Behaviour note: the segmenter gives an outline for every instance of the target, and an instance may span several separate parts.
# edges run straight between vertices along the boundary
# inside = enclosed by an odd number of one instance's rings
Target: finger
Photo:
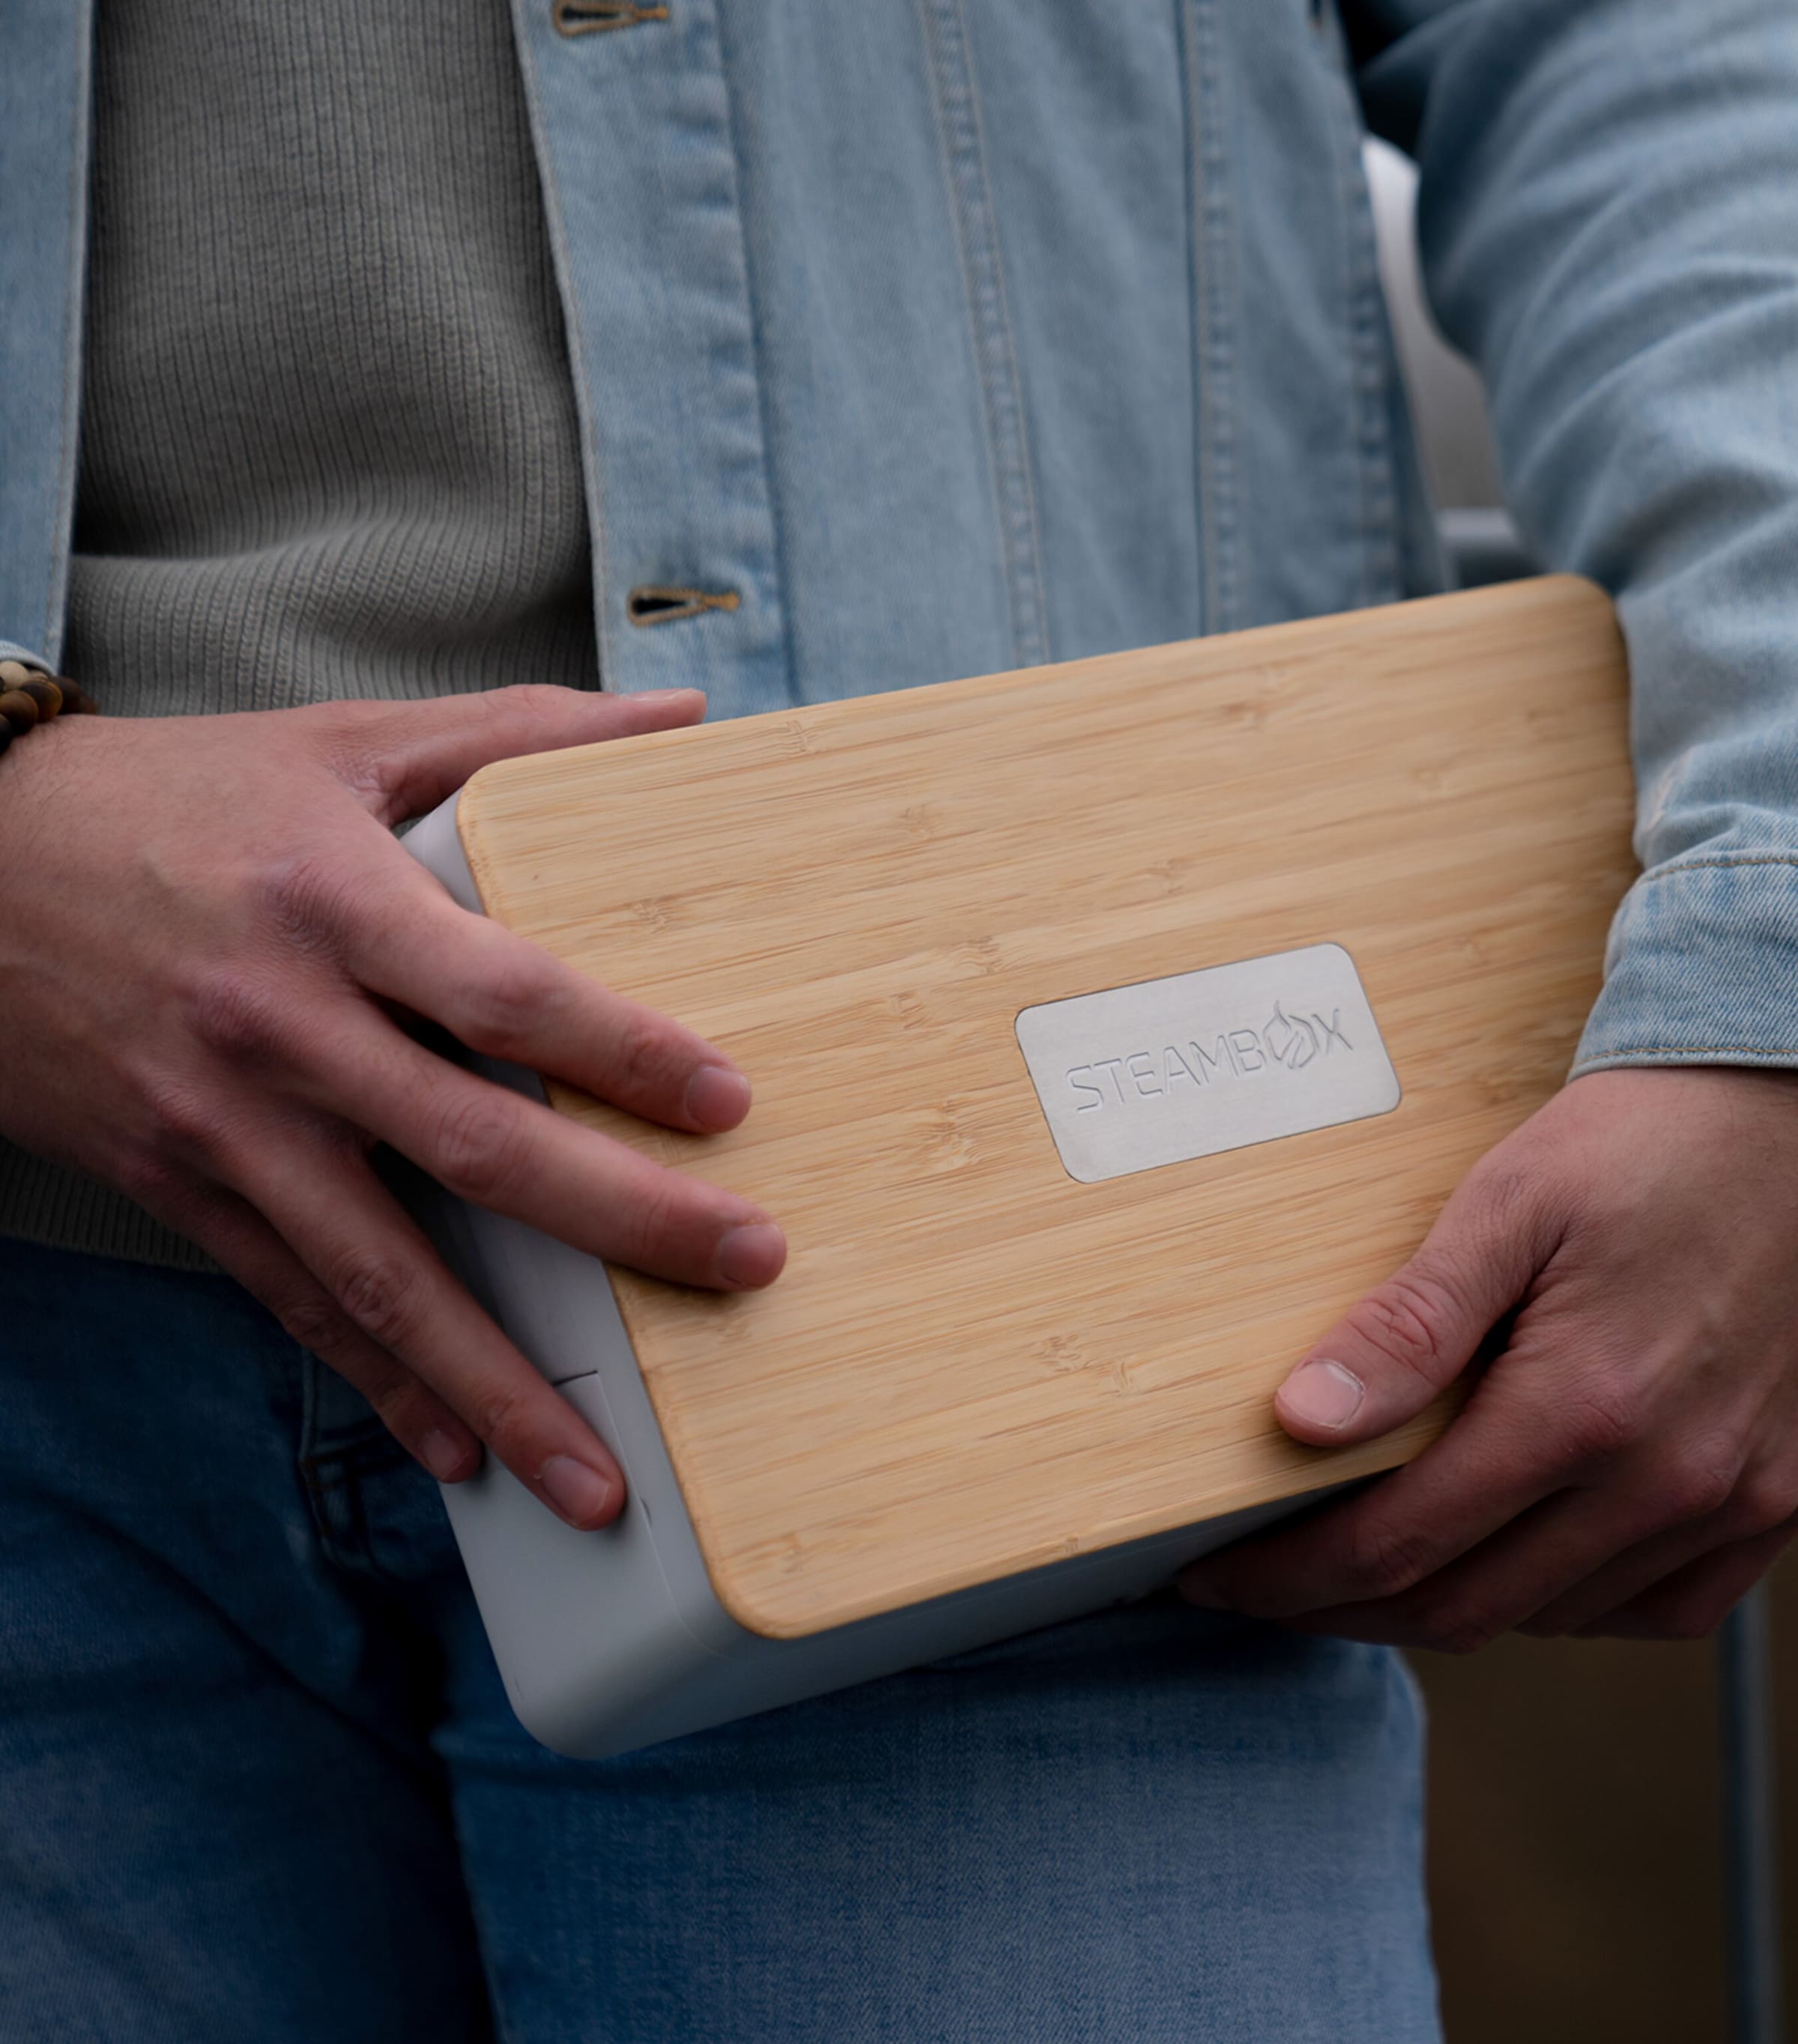
[[[1314,1445],[1345,1443],[1376,1438],[1415,1416],[1471,1362],[1496,1323],[1517,1304],[1555,1248],[1560,1231],[1544,1181],[1477,1167],[1453,1194],[1415,1255],[1389,1279],[1361,1299],[1297,1364],[1276,1395],[1275,1414],[1289,1435]]]
[[[1645,1587],[1682,1562],[1719,1545],[1742,1530],[1728,1511],[1708,1509],[1715,1497],[1675,1495],[1656,1472],[1627,1485],[1608,1484],[1565,1490],[1550,1496],[1411,1588],[1391,1597],[1303,1613],[1300,1629],[1373,1642],[1458,1654],[1474,1651],[1511,1630],[1538,1631],[1535,1618],[1555,1600],[1600,1581],[1625,1556],[1641,1557],[1657,1550],[1667,1556],[1665,1566],[1646,1573],[1634,1587]],[[1688,1523],[1669,1529],[1669,1517],[1675,1512],[1686,1513]],[[1603,1610],[1621,1600],[1620,1595],[1595,1607]]]
[[[499,924],[459,908],[429,876],[408,859],[406,875],[383,872],[379,881],[341,901],[342,962],[362,986],[437,1023],[471,1049],[561,1078],[644,1118],[695,1132],[716,1132],[737,1126],[749,1108],[750,1085],[728,1056],[681,1024],[606,989]]]
[[[737,1194],[655,1162],[630,1147],[449,1062],[370,1011],[333,1020],[318,1047],[319,1087],[333,1112],[388,1144],[461,1199],[527,1223],[588,1254],[673,1281],[720,1289],[755,1289],[772,1281],[785,1262],[785,1235],[761,1208]]]
[[[689,725],[703,717],[706,701],[700,690],[684,690],[618,695],[540,685],[527,685],[413,703],[361,702],[321,706],[316,714],[327,732],[327,749],[342,779],[363,793],[372,813],[388,824],[429,810],[462,786],[480,767],[500,759]]]
[[[1708,1554],[1769,1534],[1788,1523],[1798,1510],[1798,1481],[1773,1467],[1761,1466],[1746,1471],[1723,1505],[1670,1527],[1664,1525],[1577,1579],[1521,1623],[1521,1629],[1541,1637],[1578,1634],[1612,1611],[1620,1608]]]
[[[1607,1636],[1656,1640],[1686,1640],[1707,1638],[1765,1573],[1798,1531],[1798,1518],[1770,1531],[1721,1548],[1689,1564],[1634,1598],[1580,1628],[1580,1637]]]
[[[229,1165],[237,1186],[275,1227],[340,1309],[361,1333],[414,1373],[545,1504],[571,1524],[584,1530],[609,1523],[622,1506],[625,1483],[615,1459],[567,1400],[551,1387],[453,1278],[424,1236],[352,1147],[311,1128],[260,1128],[237,1148]]]
[[[472,1476],[480,1466],[481,1446],[469,1428],[415,1375],[358,1329],[268,1224],[241,1199],[219,1187],[196,1187],[186,1197],[164,1203],[160,1216],[194,1240],[272,1313],[287,1334],[360,1392],[400,1445],[441,1483],[457,1482]]]
[[[1528,1393],[1505,1379],[1508,1356],[1499,1361],[1445,1433],[1410,1465],[1377,1480],[1346,1499],[1200,1559],[1181,1574],[1179,1586],[1192,1602],[1290,1623],[1301,1614],[1400,1596],[1565,1486],[1576,1462],[1573,1450],[1542,1419]]]

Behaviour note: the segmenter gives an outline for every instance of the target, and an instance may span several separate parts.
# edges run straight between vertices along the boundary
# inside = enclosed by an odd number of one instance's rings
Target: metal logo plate
[[[1351,957],[1339,944],[1325,943],[1034,1005],[1017,1015],[1015,1032],[1062,1163],[1073,1179],[1089,1183],[1385,1113],[1397,1107],[1401,1089]]]

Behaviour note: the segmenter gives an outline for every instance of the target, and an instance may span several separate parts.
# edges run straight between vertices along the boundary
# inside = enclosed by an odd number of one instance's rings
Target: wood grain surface
[[[1624,659],[1609,602],[1591,585],[1561,577],[1052,667],[841,701],[502,763],[475,776],[459,809],[463,842],[487,912],[608,984],[678,1016],[730,1051],[755,1083],[755,1107],[740,1131],[702,1138],[660,1131],[560,1087],[560,1111],[761,1202],[788,1231],[789,1266],[768,1291],[720,1297],[614,1270],[612,1280],[722,1602],[758,1633],[795,1637],[1076,1553],[1396,1464],[1432,1438],[1441,1414],[1347,1452],[1299,1448],[1272,1423],[1270,1393],[1342,1309],[1408,1254],[1463,1172],[1561,1084],[1598,982],[1607,920],[1632,874]],[[1403,1089],[1392,1114],[1085,1185],[1063,1171],[1013,1030],[1030,1005],[1323,942],[1352,954]]]

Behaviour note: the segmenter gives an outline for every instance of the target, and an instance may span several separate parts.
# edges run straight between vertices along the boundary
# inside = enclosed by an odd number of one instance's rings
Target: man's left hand
[[[1276,1396],[1276,1412],[1288,1434],[1320,1446],[1365,1441],[1406,1421],[1482,1356],[1492,1355],[1446,1431],[1411,1465],[1307,1516],[1196,1562],[1180,1580],[1192,1600],[1351,1639],[1466,1652],[1507,1631],[1684,1639],[1707,1634],[1764,1572],[1798,1525],[1798,1073],[1731,1067],[1607,1070],[1575,1080],[1468,1174],[1411,1262],[1357,1304],[1296,1366]]]

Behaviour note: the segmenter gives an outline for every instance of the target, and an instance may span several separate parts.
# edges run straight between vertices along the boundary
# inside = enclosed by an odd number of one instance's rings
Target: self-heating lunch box
[[[1610,603],[1589,584],[1557,578],[1052,667],[826,703],[491,765],[405,840],[456,898],[721,1045],[753,1079],[755,1105],[739,1130],[707,1138],[667,1132],[552,1082],[553,1110],[744,1193],[784,1224],[790,1262],[765,1292],[718,1296],[614,1269],[514,1221],[437,1200],[428,1222],[483,1304],[618,1454],[631,1500],[614,1527],[572,1531],[496,1464],[445,1496],[486,1625],[519,1717],[547,1745],[584,1756],[621,1752],[1147,1593],[1189,1558],[1315,1496],[1413,1456],[1443,1424],[1439,1409],[1371,1444],[1323,1452],[1284,1437],[1269,1402],[1289,1366],[1353,1300],[1405,1259],[1463,1172],[1561,1085],[1600,978],[1607,924],[1632,874],[1624,658]],[[534,1076],[487,1066],[503,1082],[545,1097]]]

